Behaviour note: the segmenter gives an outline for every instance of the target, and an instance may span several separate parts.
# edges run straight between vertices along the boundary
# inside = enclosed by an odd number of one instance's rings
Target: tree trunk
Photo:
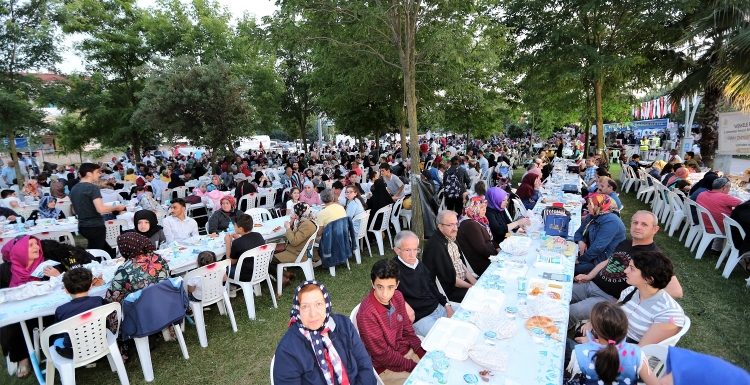
[[[467,126],[466,133],[466,148],[465,153],[468,157],[469,151],[471,149],[470,138],[470,130],[469,126]]]
[[[701,118],[701,137],[699,141],[700,152],[706,167],[712,168],[714,164],[714,159],[718,144],[718,136],[717,127],[719,119],[719,113],[718,108],[722,93],[719,88],[707,86],[704,92],[703,100],[704,106]],[[690,128],[686,127],[686,131]]]
[[[603,157],[604,141],[603,116],[602,111],[602,79],[600,78],[594,83],[595,99],[596,112],[597,132],[597,154]]]
[[[135,156],[136,161],[140,163],[142,159],[141,156],[141,139],[140,134],[136,131],[138,130],[133,130],[132,134],[133,144],[132,142],[134,156]]]
[[[17,184],[20,189],[23,184],[24,180],[23,175],[20,168],[19,160],[17,156],[17,150],[15,144],[15,135],[11,134],[9,137],[9,141],[11,154],[11,157],[14,162],[16,174]],[[8,181],[11,182],[13,181]]]
[[[416,234],[420,241],[424,239],[424,226],[420,195],[418,189],[420,175],[419,168],[420,161],[418,144],[417,115],[416,105],[417,101],[416,94],[416,62],[415,57],[416,53],[413,44],[414,35],[407,34],[406,38],[408,47],[412,48],[407,50],[406,61],[404,71],[404,82],[407,105],[407,116],[409,124],[409,132],[411,140],[409,142],[409,150],[411,162],[411,178],[412,193],[411,197],[412,205],[412,230]]]
[[[588,158],[590,153],[590,138],[591,118],[590,120],[591,115],[590,110],[591,112],[591,98],[590,89],[591,88],[587,87],[586,96],[586,107],[585,114],[586,114],[584,122],[585,122],[584,131],[584,141],[585,139],[584,148],[584,159]]]
[[[407,154],[406,125],[405,127],[406,121],[406,111],[402,109],[402,116],[401,123],[399,128],[400,134],[400,141],[402,153],[402,159],[406,159]],[[419,163],[416,164],[419,165]]]

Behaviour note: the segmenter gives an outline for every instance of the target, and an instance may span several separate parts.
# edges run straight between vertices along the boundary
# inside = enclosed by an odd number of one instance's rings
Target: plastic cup
[[[523,292],[525,292],[526,291],[527,281],[526,277],[518,277],[517,279],[517,283],[518,291]]]
[[[517,307],[509,306],[505,308],[506,315],[508,318],[509,319],[514,320],[516,317],[518,313],[518,309]]]
[[[543,343],[545,339],[546,335],[543,329],[539,328],[533,328],[531,331],[532,338],[535,343]]]
[[[498,256],[497,261],[498,266],[499,268],[503,268],[505,264],[505,257],[503,256]]]
[[[506,282],[506,281],[501,279],[497,281],[496,281],[495,285],[498,290],[503,291],[505,290]]]
[[[433,368],[435,372],[435,376],[437,379],[439,384],[446,384],[448,383],[447,379],[447,375],[450,369],[450,363],[447,359],[443,358],[444,359],[434,360],[433,363]]]
[[[519,306],[522,306],[527,304],[527,300],[528,296],[525,292],[519,292],[517,295],[517,301]]]

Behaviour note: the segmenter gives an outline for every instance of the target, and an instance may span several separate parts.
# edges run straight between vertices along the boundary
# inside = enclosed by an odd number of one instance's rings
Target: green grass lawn
[[[280,339],[287,329],[293,287],[286,288],[283,295],[277,298],[279,308],[274,308],[265,284],[262,297],[255,297],[257,319],[249,320],[244,300],[240,292],[232,302],[239,332],[232,332],[228,317],[220,316],[215,306],[205,313],[209,347],[200,348],[194,325],[188,325],[184,334],[190,355],[190,360],[184,360],[176,343],[163,343],[151,353],[155,376],[154,384],[268,384],[270,360]],[[692,321],[691,329],[678,346],[721,357],[746,369],[750,369],[750,338],[744,326],[749,319],[750,291],[744,280],[749,276],[738,266],[728,280],[722,277],[719,270],[714,269],[718,256],[708,253],[700,261],[674,237],[670,237],[661,231],[656,237],[656,243],[672,260],[685,294],[679,301]],[[352,270],[338,267],[336,277],[331,277],[327,270],[315,269],[316,278],[326,284],[331,294],[334,312],[347,315],[370,290],[369,272],[373,263],[380,258],[376,253],[371,259],[365,250],[362,265],[356,265],[352,258]],[[77,384],[119,384],[117,375],[110,371],[106,361],[100,361],[96,368],[76,370]],[[625,207],[622,217],[627,227],[633,212],[651,207],[635,199],[635,192],[619,195]],[[145,384],[137,355],[132,351],[133,356],[126,366],[131,384]],[[3,384],[33,383],[34,379],[18,380],[2,373]],[[615,179],[619,178],[619,166],[613,165],[612,172]],[[298,276],[293,283],[300,283],[301,272],[296,270]],[[394,257],[393,251],[389,250],[385,257]],[[6,372],[3,359],[2,371]],[[516,173],[518,180],[522,173]]]

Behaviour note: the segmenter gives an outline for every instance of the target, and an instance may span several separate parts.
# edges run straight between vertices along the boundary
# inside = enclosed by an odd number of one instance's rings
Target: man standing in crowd
[[[403,230],[394,237],[394,251],[398,256],[392,260],[397,262],[401,279],[398,289],[405,299],[409,316],[413,323],[413,327],[417,335],[426,336],[429,331],[438,319],[442,317],[452,317],[454,311],[444,295],[440,293],[427,267],[417,259],[420,252],[418,237],[411,231]]]
[[[570,307],[570,316],[569,327],[573,328],[578,321],[588,319],[592,308],[597,303],[603,301],[616,302],[623,290],[629,287],[625,271],[634,253],[645,251],[662,251],[654,244],[654,237],[659,229],[657,216],[649,211],[642,210],[635,213],[631,219],[630,233],[633,240],[626,239],[619,243],[612,255],[606,260],[599,263],[588,274],[579,274],[575,276]],[[682,287],[674,275],[665,289],[673,298],[682,298]]]
[[[199,234],[198,226],[196,221],[186,215],[186,202],[181,198],[173,199],[170,205],[170,210],[171,216],[165,217],[162,222],[163,231],[165,235],[166,241],[168,243],[175,241],[181,241],[197,235]]]
[[[70,197],[73,208],[78,217],[78,229],[80,234],[88,240],[87,249],[100,249],[106,251],[110,256],[115,257],[115,250],[106,242],[106,231],[105,222],[102,216],[104,214],[126,210],[126,205],[104,206],[100,189],[95,183],[99,181],[100,177],[100,166],[92,163],[84,163],[79,167],[80,182],[75,185],[70,192]]]
[[[373,362],[373,366],[378,373],[381,380],[387,385],[402,385],[426,352],[421,346],[421,341],[416,335],[407,312],[403,295],[397,288],[400,282],[399,264],[393,260],[382,259],[374,264],[370,273],[372,286],[370,293],[364,298],[360,305],[355,322],[360,333],[361,339]]]

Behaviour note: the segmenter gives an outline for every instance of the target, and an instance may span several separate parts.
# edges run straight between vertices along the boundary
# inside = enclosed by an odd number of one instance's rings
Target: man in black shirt
[[[226,257],[231,260],[230,277],[234,278],[237,264],[240,258],[244,252],[265,244],[265,240],[260,233],[252,231],[254,226],[252,217],[246,214],[242,214],[235,220],[235,233],[225,235]],[[239,276],[239,281],[251,281],[254,268],[254,258],[245,258],[242,264]]]
[[[85,237],[88,241],[87,249],[100,249],[106,251],[110,256],[115,257],[115,250],[106,242],[106,229],[104,220],[102,214],[126,210],[126,205],[108,206],[103,205],[102,196],[99,187],[94,183],[98,181],[100,177],[100,166],[92,163],[82,163],[79,169],[80,181],[73,187],[70,192],[71,203],[78,217],[78,229],[80,234]]]
[[[393,260],[397,262],[400,272],[401,280],[397,289],[402,293],[406,303],[407,312],[412,320],[415,333],[425,337],[429,331],[438,319],[442,317],[451,317],[454,311],[444,295],[439,292],[434,281],[430,278],[431,274],[425,265],[418,260],[419,248],[419,238],[412,232],[404,229],[394,237],[394,250],[398,256]]]
[[[572,296],[570,304],[570,315],[569,326],[574,327],[577,321],[589,319],[590,311],[596,303],[603,301],[616,302],[620,295],[621,291],[629,287],[626,281],[625,269],[629,265],[631,257],[634,253],[644,251],[662,251],[654,244],[654,236],[659,230],[657,217],[649,211],[642,210],[635,213],[631,220],[630,232],[632,240],[626,239],[619,244],[611,256],[594,267],[590,273],[575,275]],[[682,289],[677,279],[674,275],[665,290],[674,298],[682,298]]]

